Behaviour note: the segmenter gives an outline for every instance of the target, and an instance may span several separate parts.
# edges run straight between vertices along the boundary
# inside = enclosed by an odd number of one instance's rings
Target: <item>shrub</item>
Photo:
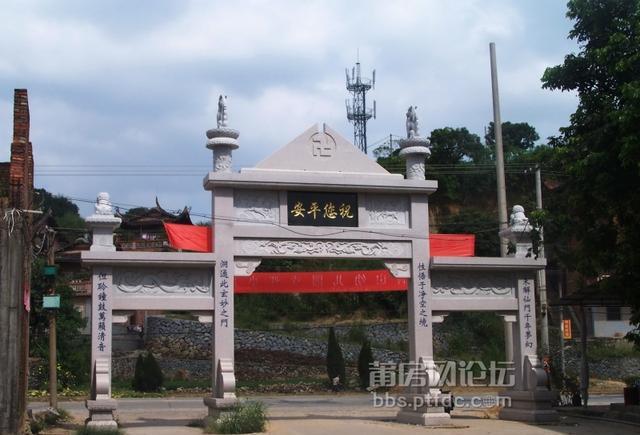
[[[147,352],[146,357],[141,354],[137,358],[132,385],[133,389],[137,391],[146,392],[158,391],[163,384],[164,378],[160,367],[155,358],[151,352]]]
[[[209,433],[232,434],[241,434],[246,433],[261,432],[265,431],[266,425],[266,414],[264,404],[260,402],[243,402],[234,407],[231,412],[223,414],[221,417],[215,420],[210,420],[206,428],[205,432]]]
[[[327,372],[331,385],[335,385],[333,380],[337,377],[339,378],[338,386],[342,386],[346,385],[346,381],[345,364],[342,352],[335,334],[333,326],[329,331],[328,347],[327,352]]]
[[[372,369],[371,366],[374,361],[373,355],[370,343],[367,339],[364,339],[358,358],[358,372],[360,380],[360,384],[363,389],[370,387],[370,374]]]

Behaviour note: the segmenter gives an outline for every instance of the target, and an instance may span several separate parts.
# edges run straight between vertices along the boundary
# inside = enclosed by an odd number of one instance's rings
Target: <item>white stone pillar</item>
[[[214,284],[214,299],[212,355],[213,396],[203,399],[209,410],[209,417],[218,418],[222,412],[226,412],[237,403],[234,361],[234,286],[235,266],[233,254],[233,245],[234,223],[228,218],[234,215],[233,188],[215,188],[212,192],[212,222],[215,233],[213,242],[215,259]],[[240,132],[226,127],[226,106],[220,106],[218,117],[218,128],[207,131],[207,147],[213,151],[213,172],[232,172],[232,151],[239,147],[237,140]],[[223,104],[222,96],[219,104]]]
[[[518,309],[517,320],[513,328],[513,357],[515,377],[515,384],[513,388],[502,394],[510,400],[510,405],[501,409],[499,415],[501,419],[536,422],[558,421],[558,415],[551,405],[556,393],[547,389],[547,376],[537,355],[536,311],[535,306],[535,288],[533,274],[531,277],[518,279],[517,286]],[[517,258],[525,258],[533,255],[531,251],[532,246],[530,234],[532,229],[522,207],[515,205],[510,218],[510,226],[505,230],[500,232],[500,236],[508,239],[515,248],[515,252],[508,255]]]
[[[92,281],[91,324],[91,390],[90,399],[85,402],[89,412],[88,427],[96,427],[101,429],[118,428],[113,413],[117,407],[116,401],[111,398],[112,318],[113,276],[111,267],[105,266],[97,266],[93,268]],[[113,240],[113,232],[121,224],[121,219],[114,216],[108,193],[103,192],[98,194],[94,214],[86,219],[87,225],[92,232],[92,244],[89,251],[97,251],[108,252],[116,250]]]
[[[428,195],[411,195],[411,217],[412,229],[417,231],[426,237],[412,239],[412,252],[411,275],[408,291],[409,363],[418,365],[421,372],[426,372],[426,384],[421,386],[422,381],[408,386],[403,394],[408,404],[397,413],[397,421],[405,423],[431,426],[446,424],[450,421],[450,415],[444,411],[445,402],[452,399],[450,395],[443,395],[438,387],[440,376],[435,366],[433,348],[433,325],[435,320],[442,321],[442,315],[435,319],[432,312],[432,295],[429,268],[430,259],[429,252],[429,239],[425,236],[429,234],[428,219]],[[413,404],[421,405],[414,408]]]

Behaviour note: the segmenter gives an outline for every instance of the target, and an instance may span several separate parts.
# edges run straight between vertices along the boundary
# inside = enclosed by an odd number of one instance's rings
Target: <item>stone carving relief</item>
[[[236,190],[234,193],[234,204],[235,214],[238,219],[254,222],[272,222],[277,223],[279,219],[279,205],[278,192],[270,191]]]
[[[215,153],[214,160],[214,172],[227,172],[231,171],[232,159],[231,150],[226,150],[216,149],[214,155]]]
[[[261,258],[244,258],[242,259],[235,260],[235,276],[251,276],[257,267],[261,262]]]
[[[408,227],[409,201],[407,196],[397,195],[375,195],[367,195],[365,203],[369,221],[369,226],[387,227],[391,226]]]
[[[334,155],[336,148],[336,142],[334,138],[329,134],[324,131],[322,132],[316,132],[310,137],[310,141],[312,145],[312,155],[315,157],[331,157]]]
[[[136,268],[116,268],[113,274],[113,282],[116,293],[130,295],[161,295],[165,296],[178,295],[196,295],[200,296],[211,295],[212,274],[210,270],[204,269],[186,269]]]
[[[432,294],[436,297],[484,296],[489,297],[515,297],[516,280],[513,275],[495,272],[470,272],[442,271],[434,270],[431,273]]]
[[[426,170],[424,162],[417,162],[407,167],[407,179],[425,179]]]
[[[399,278],[411,278],[411,265],[409,261],[405,262],[385,262],[384,264],[394,277]]]
[[[279,256],[302,257],[306,256],[323,257],[361,257],[394,258],[411,258],[411,242],[382,242],[342,241],[312,241],[290,240],[234,240],[235,248],[234,255],[253,256]]]

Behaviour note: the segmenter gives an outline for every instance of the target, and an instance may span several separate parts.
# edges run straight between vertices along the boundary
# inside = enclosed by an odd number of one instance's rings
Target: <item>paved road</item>
[[[329,433],[333,435],[365,433],[369,435],[399,435],[425,433],[425,428],[395,423],[396,408],[373,408],[371,395],[298,395],[294,396],[259,396],[255,398],[268,406],[269,422],[268,433],[290,435],[324,435]],[[146,399],[119,399],[118,418],[128,435],[175,435],[202,434],[201,429],[186,426],[191,422],[202,419],[207,414],[201,398],[150,398]],[[510,435],[516,433],[520,435],[585,434],[629,435],[638,433],[638,427],[615,423],[563,416],[558,424],[534,425],[496,420],[492,410],[482,409],[457,409],[452,414],[451,424],[456,428],[454,432],[462,435],[477,434]],[[88,416],[83,402],[63,402],[59,406],[69,411],[79,422]],[[594,403],[603,404],[620,401],[622,396],[593,396]],[[451,434],[453,427],[428,430],[430,435]],[[47,403],[37,402],[29,405],[36,411],[46,408]]]
[[[253,399],[263,402],[271,410],[285,409],[290,410],[302,410],[309,408],[326,411],[337,407],[343,410],[349,408],[371,408],[373,403],[372,396],[367,394],[349,394],[347,395],[307,395],[285,396],[254,396]],[[183,410],[194,411],[206,411],[202,398],[128,398],[126,399],[117,399],[119,412],[157,411],[161,412],[166,410],[171,411]],[[589,405],[607,405],[611,403],[623,403],[623,395],[591,395],[589,401]],[[60,407],[74,413],[87,412],[83,401],[66,401],[60,403]],[[44,402],[32,402],[28,405],[37,412],[47,408],[48,404]],[[465,403],[470,403],[471,397],[463,396]]]

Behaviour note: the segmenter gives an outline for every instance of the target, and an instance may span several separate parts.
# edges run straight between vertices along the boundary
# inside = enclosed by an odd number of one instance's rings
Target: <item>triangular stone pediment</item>
[[[256,165],[254,169],[267,170],[283,170],[324,172],[363,173],[381,175],[392,175],[333,129],[324,124],[321,130],[317,124],[308,129],[293,140]]]

